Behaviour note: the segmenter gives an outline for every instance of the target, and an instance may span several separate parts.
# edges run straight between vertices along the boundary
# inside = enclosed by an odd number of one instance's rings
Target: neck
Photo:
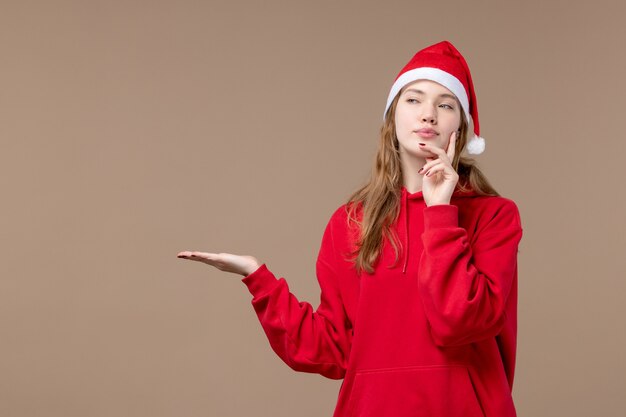
[[[409,193],[414,193],[422,190],[422,182],[423,174],[417,172],[428,162],[423,158],[401,154],[401,167],[403,175],[403,184]]]

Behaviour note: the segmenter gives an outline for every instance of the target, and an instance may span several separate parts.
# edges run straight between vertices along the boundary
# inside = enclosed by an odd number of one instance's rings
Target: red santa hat
[[[473,121],[474,134],[467,143],[467,151],[471,154],[479,154],[483,152],[485,147],[485,141],[479,134],[479,124],[477,104],[473,83],[468,65],[461,53],[448,41],[442,41],[418,51],[399,73],[396,78],[389,94],[383,117],[383,121],[391,104],[395,97],[404,86],[414,81],[422,79],[434,81],[449,89],[459,100],[468,121]]]

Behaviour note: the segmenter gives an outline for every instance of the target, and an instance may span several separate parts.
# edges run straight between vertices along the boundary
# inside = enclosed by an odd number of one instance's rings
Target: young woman
[[[371,179],[332,214],[323,234],[316,270],[322,296],[318,309],[292,295],[284,278],[279,279],[257,258],[224,253],[180,252],[177,256],[210,264],[221,270],[243,275],[242,280],[253,296],[252,304],[273,349],[293,370],[318,373],[332,379],[343,379],[334,417],[433,417],[510,417],[517,416],[511,394],[515,367],[517,320],[517,253],[522,231],[518,208],[512,200],[499,196],[473,161],[461,153],[481,154],[485,141],[480,137],[477,104],[471,76],[465,59],[451,43],[444,41],[418,51],[398,74],[388,97],[379,144]]]

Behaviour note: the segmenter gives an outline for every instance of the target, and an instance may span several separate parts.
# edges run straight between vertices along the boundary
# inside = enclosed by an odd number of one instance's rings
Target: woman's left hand
[[[427,162],[419,173],[422,175],[422,190],[424,199],[427,206],[447,204],[450,204],[451,198],[459,178],[459,176],[452,166],[451,162],[454,158],[457,133],[456,131],[451,134],[448,146],[446,151],[438,147],[428,144],[420,145],[420,149],[425,150],[438,156],[436,157],[426,157]]]

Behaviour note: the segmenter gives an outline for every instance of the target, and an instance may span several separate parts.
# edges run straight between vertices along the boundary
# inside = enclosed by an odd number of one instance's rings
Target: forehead
[[[455,95],[449,89],[438,83],[434,81],[430,80],[417,80],[410,83],[403,87],[402,93],[410,92],[429,95],[440,96],[457,99]]]

